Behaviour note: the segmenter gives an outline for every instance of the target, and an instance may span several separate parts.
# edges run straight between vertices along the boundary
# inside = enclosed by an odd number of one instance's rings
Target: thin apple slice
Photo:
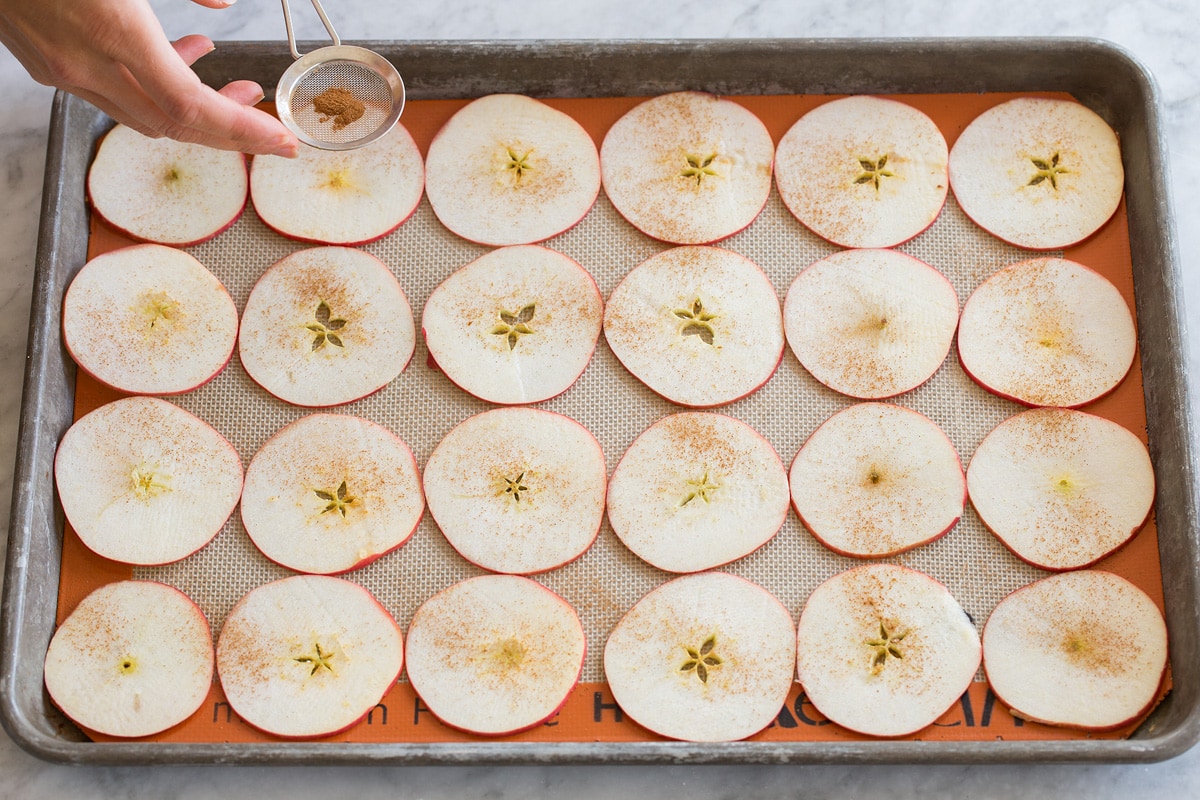
[[[778,367],[784,347],[783,322],[778,299],[768,278],[754,262],[732,251],[714,247],[677,247],[658,253],[633,269],[612,292],[605,310],[604,329],[609,346],[624,366],[651,389],[674,403],[697,408],[726,404],[750,394],[767,382]]]
[[[705,412],[686,412],[665,417],[646,430],[632,443],[613,472],[608,494],[608,517],[617,536],[639,557],[662,570],[679,573],[694,572],[719,566],[749,554],[774,537],[786,518],[788,507],[787,474],[772,445],[747,424],[731,417]]]
[[[298,406],[326,407],[358,400],[384,387],[408,365],[415,347],[415,323],[407,298],[392,272],[381,261],[364,251],[341,247],[318,247],[296,252],[282,259],[264,273],[251,292],[243,312],[239,344],[240,359],[248,375],[274,396]]]
[[[1070,570],[1092,565],[1128,542],[1145,523],[1153,504],[1155,489],[1154,471],[1145,445],[1132,433],[1110,420],[1075,410],[1048,408],[1030,410],[1008,418],[989,433],[976,449],[966,473],[970,500],[986,526],[1020,559],[1046,570]]]
[[[367,146],[351,150],[327,150],[301,145],[299,156],[293,159],[266,155],[254,158],[250,172],[250,193],[255,210],[264,223],[284,236],[306,242],[336,245],[360,245],[380,239],[399,227],[416,209],[423,194],[424,170],[418,146],[404,127],[398,123],[387,135]]]
[[[945,201],[949,184],[947,172],[948,152],[946,140],[929,116],[905,103],[875,96],[854,96],[829,101],[804,114],[782,137],[776,152],[775,177],[781,198],[791,213],[815,234],[839,246],[855,248],[887,248],[909,241],[937,220]]]
[[[1132,364],[1136,348],[1136,331],[1130,310],[1117,288],[1099,273],[1072,261],[1046,257],[1019,262],[1002,269],[979,286],[965,303],[959,323],[958,352],[963,370],[986,390],[1029,406],[1078,407],[1105,395],[1121,383]]]
[[[410,448],[386,428],[364,419],[347,415],[313,414],[288,425],[268,440],[249,462],[241,502],[241,516],[250,539],[270,559],[297,572],[335,574],[358,569],[406,543],[415,531],[425,507],[417,464]]]
[[[533,98],[510,93],[480,97],[459,110],[439,131],[430,144],[426,164],[426,193],[436,216],[452,232],[468,240],[493,246],[526,244],[542,241],[565,231],[580,221],[592,207],[600,190],[600,169],[596,146],[587,132],[569,115]]]
[[[637,229],[654,239],[677,244],[708,244],[728,237],[749,226],[764,208],[770,192],[774,145],[765,125],[751,112],[735,102],[706,93],[690,91],[661,95],[638,104],[609,128],[599,151],[604,190],[617,211]]]
[[[583,267],[568,257],[537,245],[504,247],[485,254],[448,277],[433,291],[423,309],[421,324],[431,356],[447,377],[466,391],[489,402],[504,404],[537,403],[568,390],[587,367],[599,337],[603,316],[603,301],[593,278]]]
[[[778,716],[793,682],[795,663],[795,628],[788,610],[765,589],[736,576],[714,571],[677,578],[649,592],[616,624],[606,643],[603,664],[608,685],[621,709],[642,726],[665,737],[690,741],[733,741],[746,738],[766,728]]]
[[[798,624],[798,677],[808,698],[819,711],[836,724],[867,735],[890,737],[908,735],[929,726],[951,707],[968,688],[981,662],[981,644],[974,625],[944,585],[922,573],[895,565],[872,564],[839,573],[817,587],[806,602]]]
[[[129,564],[156,565],[178,561],[197,551],[217,535],[236,506],[242,487],[242,464],[236,451],[218,431],[183,409],[159,398],[137,397],[113,401],[83,416],[64,434],[55,456],[55,481],[66,518],[85,545],[102,557]]]
[[[145,581],[123,581],[104,585],[87,595],[55,631],[47,652],[44,675],[46,687],[55,705],[81,727],[111,736],[138,737],[159,733],[180,723],[192,715],[206,699],[212,680],[214,659],[211,630],[200,608],[182,592],[160,583]]]
[[[1112,218],[1123,192],[1124,174],[1117,135],[1100,116],[1081,104],[1071,100],[1025,97],[1004,102],[982,113],[961,132],[949,156],[949,183],[962,210],[984,230],[1016,246],[1038,250],[1061,249],[1087,238]]]
[[[237,308],[224,286],[202,263],[183,251],[161,245],[147,244],[121,248],[95,257],[81,268],[67,289],[63,303],[62,321],[64,344],[77,365],[102,383],[126,393],[168,395],[191,391],[215,377],[229,362],[237,339],[238,321]]]
[[[451,727],[486,736],[503,736],[531,728],[555,716],[580,678],[587,639],[575,610],[561,597],[530,579],[505,575],[486,575],[462,581],[432,596],[415,611],[408,633],[407,675],[415,692],[438,719]]]
[[[952,443],[932,420],[913,410],[882,403],[860,403],[832,415],[810,436],[793,461],[789,475],[792,501],[802,521],[818,541],[839,554],[865,558],[884,558],[932,542],[950,531],[961,518],[966,498],[966,486],[961,461]]]
[[[1046,724],[1096,731],[1115,729],[1136,721],[1154,706],[1167,664],[1168,634],[1161,611],[1143,591],[1116,574],[1095,570],[1083,570],[1051,576],[1016,590],[995,607],[983,630],[984,667],[990,684],[998,699],[1010,708],[1014,716]]]
[[[239,153],[176,141],[168,138],[149,138],[119,123],[102,138],[88,173],[87,190],[93,211],[109,225],[135,239],[180,247],[197,244],[214,237],[236,222],[245,208],[249,184],[245,156]]]
[[[530,574],[554,569],[579,557],[590,547],[598,534],[603,517],[606,488],[606,468],[601,445],[587,429],[567,416],[547,411],[517,407],[496,409],[470,417],[450,431],[431,453],[424,471],[424,487],[429,510],[450,544],[468,561],[494,572]]]
[[[953,287],[939,271],[917,259],[895,251],[863,249],[837,252],[809,266],[796,277],[786,295],[783,314],[787,342],[802,365],[821,383],[851,397],[876,400],[898,395],[921,385],[939,369],[949,352],[958,320],[958,299]]]
[[[317,738],[347,730],[367,715],[400,677],[404,657],[403,634],[393,618],[366,589],[339,578],[303,574],[259,586],[240,599],[226,618],[216,646],[216,662],[222,688],[231,707],[247,723],[266,732],[288,738]]]

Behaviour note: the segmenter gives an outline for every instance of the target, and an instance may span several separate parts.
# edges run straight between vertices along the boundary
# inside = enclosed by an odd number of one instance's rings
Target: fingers
[[[237,100],[203,85],[167,41],[153,39],[132,51],[123,61],[131,76],[166,118],[167,126],[162,132],[169,137],[205,141],[209,137],[220,137],[238,144],[238,148],[246,152],[294,155],[298,150],[296,139],[277,119],[256,109],[248,108]],[[194,41],[184,45],[190,53],[196,46]]]
[[[202,57],[215,50],[215,46],[208,37],[193,34],[181,38],[173,43],[173,47],[180,58],[185,64],[190,66]]]
[[[253,106],[264,99],[264,92],[260,85],[252,81],[245,80],[231,82],[219,90],[219,93],[244,106]]]

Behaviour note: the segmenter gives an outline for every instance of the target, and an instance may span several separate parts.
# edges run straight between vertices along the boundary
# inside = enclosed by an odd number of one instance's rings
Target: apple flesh
[[[236,306],[224,286],[206,267],[186,252],[161,245],[143,244],[113,250],[89,260],[69,284],[63,302],[62,321],[64,345],[79,367],[102,383],[125,393],[167,395],[192,391],[218,375],[230,359],[237,339],[238,317]]]
[[[611,692],[624,713],[652,732],[674,739],[711,742],[743,740],[767,727],[777,718],[793,682],[795,662],[795,630],[790,613],[766,590],[739,577],[719,572],[707,572],[675,578],[646,594],[614,627],[604,649],[604,670]]]
[[[633,269],[613,291],[605,310],[604,332],[611,349],[624,366],[648,387],[672,402],[691,407],[711,407],[726,404],[751,394],[769,380],[781,361],[784,344],[783,320],[775,290],[759,266],[737,253],[717,247],[679,247],[660,252]]]
[[[775,178],[782,200],[792,214],[817,235],[837,245],[850,248],[884,248],[896,246],[920,234],[936,220],[944,204],[949,183],[947,172],[948,153],[946,141],[934,122],[926,114],[902,102],[873,96],[855,96],[828,101],[805,114],[782,137],[776,152]]]
[[[966,498],[966,485],[960,459],[951,442],[934,422],[918,412],[890,404],[861,402],[831,416],[812,434],[793,460],[789,476],[792,500],[800,519],[821,543],[839,554],[865,558],[887,557],[932,542],[949,532],[961,518]]]
[[[1040,250],[1061,249],[1089,237],[1112,217],[1122,197],[1124,175],[1118,137],[1103,119],[1082,104],[1070,100],[1026,97],[1006,101],[982,113],[962,131],[949,155],[949,183],[962,210],[984,230],[1018,247]]]
[[[1046,257],[1019,262],[1002,269],[979,286],[964,304],[958,331],[958,354],[963,370],[986,390],[1028,406],[1080,407],[1104,395],[1120,384],[1132,365],[1137,343],[1133,318],[1123,296],[1109,280],[1087,267],[1065,259]]]
[[[63,436],[55,456],[55,480],[64,514],[83,543],[96,554],[112,560],[136,565],[157,565],[178,561],[201,549],[221,530],[239,500],[243,478],[241,459],[230,443],[214,428],[181,408],[159,398],[135,397],[113,401],[81,417]]]
[[[316,738],[347,730],[367,715],[397,680],[402,669],[404,653],[402,632],[394,620],[366,589],[337,577],[301,575],[258,586],[238,601],[225,620],[216,647],[216,662],[221,684],[230,706],[245,722],[268,733],[287,738]]]
[[[576,612],[564,599],[530,579],[506,575],[486,575],[460,582],[427,599],[415,612],[408,633],[407,674],[414,690],[433,714],[446,725],[480,735],[503,736],[532,728],[553,717],[566,701],[579,679],[586,648],[586,637]]]
[[[425,466],[424,487],[429,510],[449,543],[467,560],[490,571],[529,575],[556,568],[581,556],[594,542],[603,519],[607,473],[601,446],[592,434],[571,418],[548,411],[515,407],[495,409],[471,417],[452,429],[435,448]]]
[[[839,573],[818,586],[807,600],[798,624],[798,676],[809,701],[831,721],[848,729],[872,736],[893,737],[915,733],[932,724],[967,690],[981,662],[980,638],[969,618],[944,585],[926,575],[900,566],[874,563]]]
[[[1145,445],[1132,433],[1112,421],[1076,410],[1046,408],[1030,410],[1009,418],[992,430],[976,449],[966,473],[971,502],[986,526],[1020,559],[1046,570],[1078,569],[1095,563],[1128,542],[1145,523],[1153,503],[1155,487],[1154,470]]]
[[[614,471],[608,490],[608,517],[616,534],[633,553],[657,568],[676,573],[696,572],[725,564],[753,552],[776,535],[786,518],[788,507],[788,477],[774,447],[748,425],[731,417],[707,412],[688,412],[671,415],[649,427],[631,444]]]
[[[603,316],[603,301],[593,277],[571,258],[540,246],[528,245],[501,248],[487,253],[448,277],[433,291],[423,309],[421,324],[431,357],[450,380],[473,395],[493,403],[516,404],[540,402],[566,391],[586,369],[599,338]]]
[[[88,173],[87,188],[92,210],[110,226],[138,240],[182,247],[198,244],[214,237],[236,222],[245,208],[249,184],[245,157],[240,153],[180,142],[167,138],[149,138],[119,123],[102,138]]]
[[[248,466],[241,502],[241,516],[248,535],[261,552],[275,562],[301,573],[334,574],[357,569],[404,544],[413,535],[425,507],[416,460],[408,446],[384,427],[364,419],[347,415],[313,414],[280,429],[255,455]]]
[[[1017,590],[996,605],[983,630],[984,667],[989,682],[998,699],[1017,717],[1045,724],[1100,731],[1118,728],[1136,721],[1154,706],[1167,664],[1167,631],[1160,608],[1141,590],[1116,574],[1095,570],[1082,570],[1051,576]]]
[[[341,247],[318,247],[291,253],[267,270],[252,289],[243,312],[239,343],[240,360],[249,376],[274,396],[298,406],[323,407],[344,404],[364,397],[386,386],[408,365],[415,347],[415,324],[409,302],[392,272],[381,261],[364,251]]]
[[[958,319],[958,298],[951,284],[939,271],[915,258],[891,250],[865,249],[838,252],[809,266],[796,277],[786,295],[783,314],[787,341],[799,361],[817,380],[836,391],[856,398],[877,400],[908,392],[928,380],[942,365],[950,349]]]
[[[430,144],[426,164],[426,194],[436,216],[452,232],[471,241],[494,246],[526,244],[542,241],[565,231],[580,221],[592,207],[600,190],[600,170],[596,146],[587,132],[571,117],[534,98],[512,94],[498,94],[478,98],[459,110],[439,131]]]
[[[299,156],[293,159],[266,155],[255,157],[250,169],[250,193],[255,210],[264,223],[284,236],[306,242],[335,245],[360,245],[378,240],[399,227],[416,210],[423,193],[424,169],[417,145],[404,127],[397,124],[386,136],[366,146],[351,150],[327,150],[301,145]]]
[[[654,239],[675,244],[709,244],[728,237],[749,226],[763,210],[770,193],[774,145],[765,125],[751,112],[735,102],[706,93],[690,91],[664,94],[640,103],[615,122],[605,136],[599,151],[604,190],[617,211],[633,226]]]
[[[212,681],[214,657],[210,628],[200,608],[182,592],[163,584],[147,581],[122,581],[104,585],[87,595],[55,631],[47,652],[44,675],[46,687],[54,704],[79,726],[108,736],[141,737],[159,733],[182,722],[196,712],[207,697]]]

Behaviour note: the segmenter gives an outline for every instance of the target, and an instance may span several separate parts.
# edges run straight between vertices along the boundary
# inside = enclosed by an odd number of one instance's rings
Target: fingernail
[[[289,158],[293,158],[297,157],[299,152],[298,146],[295,142],[290,142],[279,147],[272,152],[273,155]]]

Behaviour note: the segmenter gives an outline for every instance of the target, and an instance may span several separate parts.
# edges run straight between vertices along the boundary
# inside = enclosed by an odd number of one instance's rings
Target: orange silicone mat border
[[[935,724],[905,739],[927,741],[1114,739],[1130,735],[1140,723],[1103,733],[1077,731],[1024,722],[1012,716],[983,681],[977,681]],[[530,731],[504,737],[503,741],[556,742],[623,742],[663,740],[622,715],[604,683],[580,683],[557,716]],[[364,720],[344,733],[318,740],[333,742],[459,742],[488,740],[446,727],[433,718],[406,683],[397,683]],[[1133,273],[1124,200],[1114,215],[1094,236],[1064,251],[1064,256],[1092,268],[1113,282],[1131,310],[1135,310]],[[90,591],[108,582],[132,578],[133,568],[98,557],[85,547],[68,525],[64,533],[57,619],[60,623]],[[190,719],[163,733],[136,741],[192,743],[281,741],[240,721],[225,701],[219,683],[215,682],[206,701]],[[1018,96],[1071,98],[1065,93],[923,94],[888,96],[920,109],[934,120],[951,147],[969,122],[990,107]],[[751,741],[863,741],[872,739],[827,722],[807,701],[797,683],[774,723]],[[1128,545],[1095,566],[1129,579],[1145,591],[1163,611],[1163,593],[1156,524],[1152,513],[1144,528]],[[1113,392],[1086,407],[1087,411],[1120,423],[1146,443],[1148,437],[1140,355],[1136,357],[1127,377]],[[729,96],[762,119],[776,143],[797,119],[812,108],[842,95]],[[610,125],[645,97],[548,99],[544,102],[573,116],[599,145]],[[406,106],[403,122],[425,156],[431,139],[449,117],[469,100],[414,100]],[[76,385],[75,418],[121,395],[79,372]],[[133,243],[91,217],[88,257]],[[87,731],[95,741],[119,741],[111,737]],[[1169,673],[1160,695],[1170,690]]]

